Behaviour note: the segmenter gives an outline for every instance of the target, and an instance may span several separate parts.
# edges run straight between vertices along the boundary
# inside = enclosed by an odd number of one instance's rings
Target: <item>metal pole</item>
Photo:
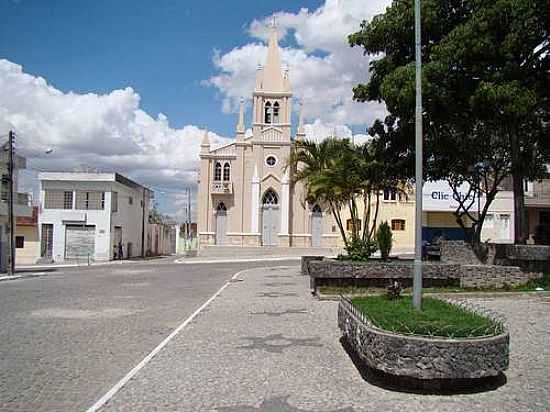
[[[415,37],[416,71],[416,100],[415,143],[415,152],[416,157],[415,162],[416,198],[415,239],[415,252],[414,267],[413,290],[413,307],[418,310],[421,310],[422,300],[422,192],[423,182],[422,165],[423,159],[422,136],[422,103],[421,80],[421,15],[420,0],[415,0]]]

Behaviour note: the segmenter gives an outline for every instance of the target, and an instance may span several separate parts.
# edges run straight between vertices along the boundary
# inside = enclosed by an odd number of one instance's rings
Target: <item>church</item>
[[[235,142],[215,149],[211,149],[207,131],[201,143],[198,201],[198,225],[199,247],[204,248],[211,245],[253,247],[336,247],[339,243],[338,230],[329,211],[318,204],[309,204],[305,199],[305,190],[302,183],[293,183],[287,163],[294,141],[305,138],[302,109],[296,134],[292,138],[292,93],[288,70],[282,70],[277,29],[274,23],[270,28],[266,65],[258,67],[255,88],[252,95],[252,136],[245,136],[244,103],[241,99]]]

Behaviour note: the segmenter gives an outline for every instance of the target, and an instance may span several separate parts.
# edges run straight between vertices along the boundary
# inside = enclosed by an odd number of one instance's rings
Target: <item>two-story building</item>
[[[550,179],[542,179],[542,180],[531,182],[526,182],[525,187],[525,205],[527,209],[528,217],[529,243],[550,245]]]
[[[8,205],[9,191],[9,176],[8,171],[9,151],[1,150],[0,155],[0,176],[1,174],[0,188],[0,272],[4,272],[6,269],[9,247],[9,219],[8,215],[9,209]],[[14,196],[13,200],[14,208],[14,216],[16,220],[19,218],[32,218],[33,214],[33,210],[31,203],[30,195],[26,193],[22,193],[18,192],[18,170],[26,168],[26,159],[20,155],[14,154],[14,167],[13,180]],[[21,241],[21,235],[14,233],[14,253]],[[17,239],[16,235],[19,235],[19,239]]]
[[[150,201],[153,197],[153,191],[117,173],[63,172],[45,172],[39,174],[41,211],[39,219],[41,246],[41,258],[45,261],[85,260],[104,261],[119,256],[121,246],[123,258],[145,256],[145,243],[149,213]]]

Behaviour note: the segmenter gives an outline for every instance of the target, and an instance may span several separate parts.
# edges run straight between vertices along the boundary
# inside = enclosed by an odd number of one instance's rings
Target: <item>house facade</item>
[[[9,191],[9,174],[8,170],[9,160],[9,152],[3,149],[0,153],[0,173],[2,178],[0,182],[0,272],[5,272],[7,268],[9,245],[9,209],[8,205]],[[16,232],[14,238],[14,252],[16,257],[15,262],[18,263],[17,256],[19,253],[17,245],[21,245],[21,237],[18,241],[16,237],[22,234],[17,233],[18,219],[23,218],[31,219],[33,215],[33,209],[31,205],[31,198],[30,194],[18,192],[18,171],[26,168],[26,159],[20,155],[14,154],[14,168],[13,179],[14,197],[13,201]]]
[[[147,229],[150,201],[153,197],[153,192],[139,184],[117,173],[61,172],[46,172],[39,174],[41,212],[39,218],[40,244],[41,260],[58,262],[67,260],[88,261],[104,261],[112,259],[119,255],[119,244],[124,258],[143,256]]]
[[[339,240],[338,230],[329,212],[320,205],[306,203],[304,185],[291,183],[287,162],[293,146],[291,135],[292,92],[287,69],[282,71],[276,27],[271,26],[266,64],[258,67],[255,87],[252,97],[252,135],[245,137],[244,104],[241,100],[235,142],[219,148],[211,149],[207,131],[201,144],[198,204],[198,232],[200,248],[216,245],[249,247],[268,246],[291,247],[335,247]],[[305,135],[302,112],[295,139],[303,139]]]

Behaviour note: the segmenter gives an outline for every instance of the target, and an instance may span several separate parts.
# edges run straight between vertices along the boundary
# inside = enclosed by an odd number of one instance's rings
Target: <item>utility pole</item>
[[[187,202],[187,235],[188,241],[191,237],[191,232],[190,234],[191,224],[191,197],[190,188],[187,188],[187,193],[188,197]]]
[[[14,175],[13,177],[14,169],[14,143],[15,133],[10,130],[9,135],[8,148],[9,152],[8,157],[8,224],[9,228],[8,231],[9,235],[8,242],[8,258],[7,273],[9,277],[15,274],[15,252],[14,237],[15,229],[14,206]]]
[[[421,59],[421,0],[415,0],[415,37],[416,71],[416,92],[415,147],[415,171],[416,191],[415,195],[416,199],[415,234],[415,251],[414,266],[413,289],[413,307],[417,310],[421,310],[422,300],[422,200],[423,178],[423,158],[422,135],[423,131],[422,122]]]

